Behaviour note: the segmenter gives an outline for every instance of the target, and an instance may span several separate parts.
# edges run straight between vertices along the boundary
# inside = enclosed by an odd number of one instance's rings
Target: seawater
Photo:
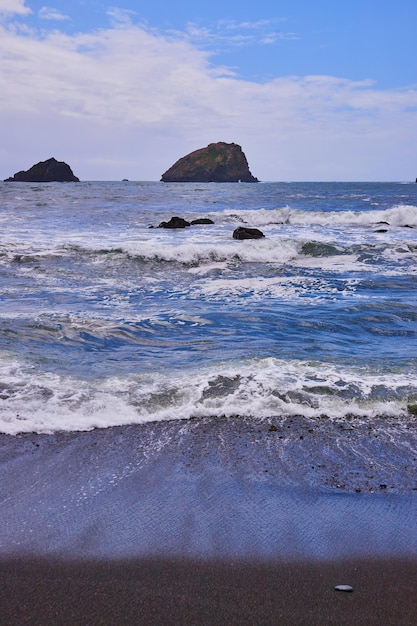
[[[376,416],[405,417],[410,404],[417,403],[417,184],[407,183],[334,183],[168,184],[152,182],[85,182],[74,184],[1,183],[0,188],[0,431],[5,433],[70,431],[165,420],[210,416],[270,417],[296,415],[342,419],[351,415],[364,420]],[[190,220],[209,216],[215,223],[176,230],[158,228],[159,223],[175,215]],[[231,236],[238,225],[261,228],[265,239],[237,241]]]

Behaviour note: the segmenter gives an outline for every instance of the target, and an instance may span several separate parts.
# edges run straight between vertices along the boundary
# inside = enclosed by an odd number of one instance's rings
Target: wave
[[[227,241],[213,242],[186,242],[180,243],[139,241],[115,248],[87,247],[70,245],[55,251],[0,254],[0,265],[29,278],[34,277],[43,282],[45,273],[54,271],[53,266],[57,266],[55,282],[65,276],[72,281],[74,277],[74,266],[80,275],[84,273],[88,278],[90,271],[106,273],[106,283],[110,284],[113,280],[134,286],[137,282],[137,272],[141,273],[143,283],[151,289],[151,284],[169,280],[174,265],[191,274],[212,274],[221,271],[229,271],[241,262],[286,268],[335,272],[339,274],[347,271],[372,273],[381,272],[387,275],[415,275],[417,271],[417,242],[392,240],[388,239],[346,243],[309,238],[297,240],[270,236],[261,240],[242,242]],[[78,284],[74,289],[82,291],[82,285]],[[65,288],[70,289],[69,283]]]
[[[388,209],[382,210],[375,209],[364,211],[341,210],[337,211],[308,211],[297,209],[293,209],[289,206],[275,209],[242,210],[231,213],[227,211],[223,211],[223,219],[228,222],[240,222],[256,226],[278,225],[311,226],[372,226],[382,223],[395,227],[417,227],[417,206],[400,204]]]
[[[115,263],[127,261],[139,263],[168,263],[175,262],[181,265],[199,265],[200,263],[233,261],[254,262],[275,262],[284,263],[298,255],[299,245],[295,242],[290,240],[277,242],[272,240],[257,241],[255,245],[240,246],[238,242],[223,240],[216,243],[212,241],[204,242],[177,242],[140,240],[136,242],[127,243],[122,247],[111,247],[105,248],[91,244],[87,246],[75,245],[66,245],[57,250],[39,251],[22,251],[10,250],[0,252],[0,262],[26,266],[56,262],[68,259],[91,261],[98,263]]]
[[[155,264],[174,263],[189,267],[212,264],[246,262],[250,263],[301,264],[312,258],[336,258],[335,266],[347,263],[350,268],[358,261],[370,268],[370,262],[404,262],[406,258],[412,268],[415,264],[416,250],[417,207],[412,205],[398,205],[386,210],[352,211],[307,211],[289,208],[226,211],[211,214],[215,225],[190,227],[179,232],[165,229],[150,229],[140,224],[134,229],[116,232],[111,228],[107,231],[75,236],[70,233],[62,234],[62,238],[19,241],[12,236],[0,245],[0,265],[11,265],[23,272],[35,271],[39,267],[78,262],[92,264],[98,268],[102,265],[120,269],[125,264],[151,264],[150,270],[155,269]],[[261,228],[265,235],[264,239],[243,242],[232,240],[233,227],[243,224]]]
[[[12,435],[25,432],[49,433],[59,431],[76,431],[156,421],[201,418],[212,416],[272,418],[302,415],[307,418],[350,419],[364,420],[381,416],[404,418],[408,415],[409,407],[417,404],[416,371],[406,373],[342,367],[332,364],[297,361],[282,361],[274,358],[254,359],[244,362],[224,363],[200,369],[172,372],[169,376],[158,373],[102,378],[95,380],[83,380],[50,372],[42,373],[33,366],[4,353],[0,363],[1,380],[0,399],[2,409],[0,417],[0,432]]]

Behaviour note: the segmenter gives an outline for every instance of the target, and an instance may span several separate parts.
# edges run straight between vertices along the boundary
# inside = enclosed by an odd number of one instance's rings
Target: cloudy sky
[[[67,162],[82,180],[159,180],[162,173],[182,155],[218,140],[241,144],[253,174],[263,181],[330,180],[414,180],[417,174],[417,0],[239,0],[114,0],[114,4],[99,0],[5,0],[0,0],[0,180],[51,156]]]

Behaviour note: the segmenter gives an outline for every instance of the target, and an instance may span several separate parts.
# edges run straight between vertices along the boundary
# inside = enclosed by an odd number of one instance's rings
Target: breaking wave
[[[379,416],[404,417],[417,402],[417,386],[415,373],[404,374],[387,371],[373,371],[368,368],[347,368],[329,364],[300,361],[282,361],[273,358],[255,359],[240,363],[221,364],[201,369],[172,372],[166,375],[159,373],[102,378],[92,381],[82,380],[49,372],[39,372],[35,367],[4,354],[0,364],[1,376],[0,399],[1,405],[0,432],[13,435],[25,432],[50,433],[56,431],[74,431],[166,420],[180,420],[213,416],[270,418],[284,416],[321,417],[331,419],[353,418],[366,419]]]

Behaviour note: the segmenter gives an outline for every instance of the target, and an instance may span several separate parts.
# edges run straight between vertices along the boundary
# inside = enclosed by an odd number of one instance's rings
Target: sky
[[[97,0],[0,0],[0,180],[52,156],[69,164],[80,180],[157,180],[181,156],[218,140],[242,145],[252,173],[262,181],[409,181],[417,177],[417,1],[413,0],[244,0],[176,0],[115,0],[109,3]]]

